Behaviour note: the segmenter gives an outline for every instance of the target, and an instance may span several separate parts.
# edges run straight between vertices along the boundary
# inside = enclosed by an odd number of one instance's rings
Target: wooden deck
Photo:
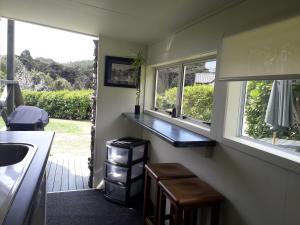
[[[47,172],[47,192],[55,192],[77,190],[88,189],[88,179],[89,175],[88,162],[88,156],[76,156],[63,154],[59,155],[50,156],[48,161],[46,170]]]
[[[289,149],[290,150],[297,151],[295,152],[300,152],[300,141],[296,140],[294,140],[280,139],[276,138],[275,145],[276,146]],[[270,144],[272,144],[272,138],[263,138],[259,140],[266,142]]]

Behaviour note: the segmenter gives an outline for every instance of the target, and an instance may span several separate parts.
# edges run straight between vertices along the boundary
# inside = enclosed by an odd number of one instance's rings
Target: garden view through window
[[[159,110],[170,112],[175,107],[177,111],[177,116],[187,119],[195,120],[210,124],[212,115],[214,86],[216,63],[216,59],[212,59],[208,60],[202,60],[161,69],[157,69],[155,103],[155,108]]]
[[[212,111],[213,103],[213,96],[215,76],[216,61],[208,61],[204,62],[198,62],[186,65],[184,68],[184,84],[183,93],[182,115],[195,119],[200,120],[206,122],[211,122]]]
[[[300,151],[300,80],[277,80],[275,81],[270,80],[266,81],[247,81],[246,90],[243,122],[242,131],[242,135],[272,144],[281,147],[291,149],[296,151]]]
[[[175,67],[165,68],[157,70],[157,75],[156,98],[156,108],[163,111],[171,111],[172,107],[176,107],[176,102],[178,89],[178,85],[180,72],[180,67]]]

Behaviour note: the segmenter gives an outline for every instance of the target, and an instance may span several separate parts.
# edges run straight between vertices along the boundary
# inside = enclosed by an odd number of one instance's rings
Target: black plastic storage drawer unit
[[[106,142],[107,152],[106,166],[105,183],[105,197],[110,200],[123,204],[127,204],[131,198],[142,192],[144,179],[144,166],[147,161],[148,153],[148,141],[146,140],[129,137],[119,139]]]
[[[139,194],[143,188],[143,179],[140,179],[136,180],[128,185],[122,185],[111,182],[107,179],[105,177],[105,197],[110,200],[121,204],[127,204],[131,198]]]
[[[106,162],[106,178],[112,181],[119,182],[126,184],[132,180],[141,177],[139,176],[143,176],[144,167],[144,163],[142,160],[142,162],[132,165],[131,168],[126,166],[122,166],[108,162]]]
[[[107,161],[114,163],[125,165],[129,166],[138,161],[145,161],[143,160],[147,158],[147,153],[148,147],[147,145],[148,141],[140,139],[128,137],[124,138],[123,138],[115,140],[109,141],[106,143],[107,151]]]

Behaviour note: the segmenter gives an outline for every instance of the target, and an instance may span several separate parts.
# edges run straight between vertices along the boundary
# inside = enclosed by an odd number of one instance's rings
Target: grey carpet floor
[[[47,225],[142,225],[141,203],[130,208],[113,203],[105,199],[102,192],[97,190],[86,190],[82,191],[65,192],[51,193],[47,194]]]

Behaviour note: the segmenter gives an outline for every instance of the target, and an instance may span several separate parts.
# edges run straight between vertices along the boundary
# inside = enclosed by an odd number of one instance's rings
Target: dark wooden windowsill
[[[164,140],[176,147],[198,147],[209,146],[213,146],[217,143],[215,141],[201,135],[193,132],[186,129],[165,121],[147,114],[136,115],[133,113],[123,113],[122,115],[131,121],[137,124],[150,131]]]

